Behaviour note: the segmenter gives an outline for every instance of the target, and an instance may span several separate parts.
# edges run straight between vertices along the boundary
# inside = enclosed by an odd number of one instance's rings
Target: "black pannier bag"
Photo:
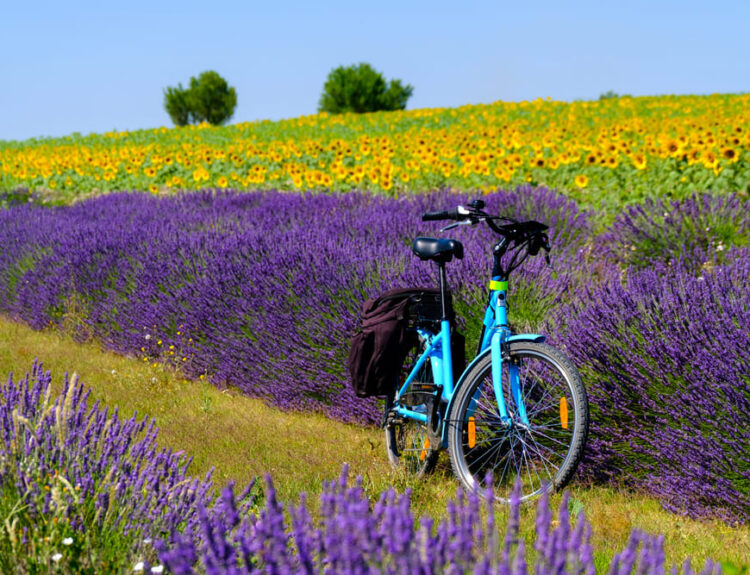
[[[384,293],[377,298],[368,300],[363,304],[361,318],[361,330],[352,339],[348,363],[353,389],[358,397],[388,396],[393,394],[398,384],[399,373],[408,352],[419,341],[415,327],[419,325],[430,325],[437,332],[441,315],[440,292],[435,288],[399,288]],[[460,375],[465,364],[463,336],[454,329],[452,333],[452,349],[454,377]],[[452,306],[449,305],[451,322],[453,318]]]

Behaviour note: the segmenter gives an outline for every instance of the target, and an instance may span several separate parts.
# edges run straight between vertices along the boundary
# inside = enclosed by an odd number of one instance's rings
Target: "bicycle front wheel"
[[[385,430],[385,440],[387,456],[392,466],[419,477],[432,471],[437,461],[441,445],[431,443],[426,423],[397,414],[393,409],[386,413]],[[431,411],[435,393],[422,391],[422,388],[435,386],[429,359],[421,367],[406,393],[404,393],[398,402],[411,410],[427,414]],[[401,370],[399,385],[403,385],[424,350],[424,343],[420,341],[409,352]]]
[[[501,420],[492,380],[492,363],[490,353],[472,367],[458,391],[449,416],[449,453],[454,472],[466,489],[475,490],[483,485],[487,473],[492,473],[495,497],[508,502],[516,480],[521,480],[522,500],[531,498],[545,491],[561,489],[571,478],[582,456],[588,430],[588,404],[586,394],[578,371],[562,353],[548,345],[529,342],[510,343],[508,359],[503,361],[502,380],[503,393],[508,415],[506,420]],[[526,411],[526,421],[520,414],[511,394],[510,369],[517,370],[520,392]]]

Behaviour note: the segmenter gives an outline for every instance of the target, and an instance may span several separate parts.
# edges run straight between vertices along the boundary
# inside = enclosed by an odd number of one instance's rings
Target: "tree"
[[[330,72],[325,83],[318,107],[319,111],[335,114],[348,112],[363,113],[383,110],[388,111],[405,109],[408,100],[413,92],[413,87],[409,85],[403,86],[400,80],[392,80],[387,83],[381,74],[366,63],[359,64],[346,67],[342,66],[334,69]]]
[[[607,90],[609,91],[600,94],[599,98],[600,102],[602,100],[622,98],[627,98],[631,96],[628,94],[621,95],[611,90]]]
[[[185,89],[179,83],[177,88],[169,87],[164,91],[164,101],[165,109],[176,126],[182,126],[192,123],[208,122],[214,125],[222,125],[231,118],[237,103],[237,96],[234,87],[230,87],[224,78],[214,71],[207,71],[200,74],[197,78],[191,76],[189,88]]]
[[[601,100],[614,99],[619,97],[619,95],[615,92],[611,90],[608,90],[608,91],[601,94],[600,93],[599,100]]]
[[[190,110],[186,91],[179,83],[177,88],[167,87],[164,93],[164,105],[166,110],[173,122],[177,126],[184,126],[190,123]]]

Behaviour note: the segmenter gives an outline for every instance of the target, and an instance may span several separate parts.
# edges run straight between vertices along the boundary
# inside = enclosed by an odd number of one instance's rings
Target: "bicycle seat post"
[[[439,285],[440,291],[442,320],[449,320],[448,299],[448,288],[446,271],[445,262],[439,261],[437,263],[439,271]]]

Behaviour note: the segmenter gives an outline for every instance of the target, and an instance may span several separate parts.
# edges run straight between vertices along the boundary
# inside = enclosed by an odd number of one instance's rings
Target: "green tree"
[[[169,87],[164,91],[164,105],[166,110],[173,122],[177,126],[184,126],[190,123],[191,117],[187,94],[186,90],[179,83],[177,88]]]
[[[619,95],[615,92],[611,90],[607,90],[609,91],[600,94],[599,99],[599,100],[614,99],[619,97]]]
[[[607,90],[609,91],[603,93],[599,95],[599,100],[603,100],[621,98],[626,98],[631,96],[628,94],[621,95],[611,90]]]
[[[382,75],[365,62],[347,67],[343,66],[333,69],[329,74],[325,83],[318,107],[319,111],[334,114],[350,112],[359,113],[371,112],[384,110],[388,111],[405,109],[408,100],[413,92],[413,87],[409,85],[403,86],[400,80],[392,80],[387,83]]]
[[[208,122],[214,125],[221,125],[228,121],[233,115],[237,102],[237,96],[234,87],[230,87],[225,79],[214,71],[207,71],[200,74],[197,78],[191,76],[189,88],[185,89],[179,83],[177,88],[169,87],[164,91],[164,101],[165,109],[176,126],[182,126],[192,123]]]

